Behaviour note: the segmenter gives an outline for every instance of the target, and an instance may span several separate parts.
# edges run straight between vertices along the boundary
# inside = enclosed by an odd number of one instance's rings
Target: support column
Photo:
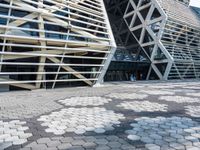
[[[44,24],[43,20],[44,21],[42,16],[41,14],[38,16],[39,24],[38,23],[39,30],[43,30],[44,32]],[[42,72],[46,71],[44,69],[45,66],[44,65],[40,65],[39,67],[38,65],[38,68],[37,72]],[[46,61],[46,57],[42,56],[43,57],[40,57],[39,63],[45,63]],[[43,79],[43,75],[41,74],[37,74],[36,81],[41,80]],[[45,38],[45,33],[40,31],[39,33],[39,37],[41,38]],[[42,41],[40,41],[40,43],[42,47],[46,47],[46,42]],[[40,88],[41,86],[41,82],[37,82],[36,84],[36,88]],[[43,0],[39,0],[39,4],[43,4]],[[41,48],[41,51],[46,51],[46,48]]]

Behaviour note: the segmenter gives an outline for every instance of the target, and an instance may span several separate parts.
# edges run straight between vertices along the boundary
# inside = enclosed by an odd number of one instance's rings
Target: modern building
[[[200,20],[197,9],[189,8],[189,0],[87,0],[0,0],[0,89],[7,90],[49,88],[84,85],[94,86],[104,81],[111,81],[128,80],[132,77],[138,80],[151,80],[158,79],[162,80],[196,78],[200,78]]]
[[[91,86],[102,81],[103,78],[116,47],[105,8],[102,0],[0,0],[0,85],[2,89],[27,89],[50,88],[65,86],[87,85]]]
[[[121,47],[121,41],[125,41],[122,45],[132,56],[136,56],[134,61],[137,67],[142,62],[137,57],[141,49],[143,53],[142,61],[146,61],[144,66],[149,67],[147,62],[151,62],[147,74],[145,69],[140,70],[136,67],[132,70],[134,75],[139,79],[158,79],[162,80],[199,78],[200,76],[200,18],[195,11],[189,5],[189,0],[125,0],[123,1],[111,0],[107,3],[108,7],[108,14],[113,20],[109,21],[114,24],[112,29],[120,34],[114,33],[117,45]],[[119,15],[121,20],[125,20],[125,26],[123,21],[119,21],[122,23],[113,23]],[[110,69],[111,72],[113,70],[112,65]],[[126,25],[128,26],[128,30],[126,29]],[[129,38],[135,38],[133,40]]]

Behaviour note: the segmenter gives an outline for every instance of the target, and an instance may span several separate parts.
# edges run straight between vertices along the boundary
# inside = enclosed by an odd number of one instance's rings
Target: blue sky
[[[200,0],[191,0],[190,5],[193,6],[200,7]]]

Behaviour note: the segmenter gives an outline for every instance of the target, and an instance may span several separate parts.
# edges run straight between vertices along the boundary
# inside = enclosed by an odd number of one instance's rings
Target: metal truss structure
[[[140,61],[140,62],[143,61],[149,62],[148,58],[147,57],[143,52],[140,46],[135,39],[131,33],[128,27],[125,22],[123,17],[126,10],[127,4],[128,4],[128,0],[104,0],[109,18],[110,20],[110,22],[113,32],[117,46],[117,50],[113,58],[114,61],[135,61],[133,62]]]
[[[150,65],[150,60],[147,56],[143,51],[141,47],[135,39],[133,35],[131,33],[123,17],[126,10],[127,5],[129,1],[127,0],[104,0],[106,8],[115,39],[117,45],[117,49],[115,54],[109,67],[105,77],[105,81],[128,81],[130,80],[130,76],[132,75],[136,76],[138,80],[144,80],[147,75]]]
[[[75,85],[72,83],[84,83],[91,86],[101,82],[116,48],[115,42],[109,22],[103,0],[0,0],[0,84],[3,85],[28,89],[37,89],[45,86],[49,88],[53,88],[59,84]]]
[[[176,0],[129,0],[126,11],[124,17],[125,21],[128,26],[130,31],[151,61],[151,67],[148,74],[147,79],[156,74],[161,80],[176,79],[196,78],[200,78],[200,19],[191,8],[187,5],[190,1]]]

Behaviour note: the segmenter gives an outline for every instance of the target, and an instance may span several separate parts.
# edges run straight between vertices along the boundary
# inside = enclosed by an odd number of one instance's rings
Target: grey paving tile
[[[41,138],[37,140],[37,143],[40,144],[45,144],[49,142],[51,142],[50,138]]]
[[[71,148],[73,146],[69,143],[63,143],[59,145],[56,147],[60,150],[65,150]]]
[[[96,149],[97,150],[110,150],[111,148],[105,145],[99,145],[101,146],[97,146]]]
[[[45,144],[49,147],[56,147],[62,144],[61,143],[60,141],[49,141],[51,142],[48,142]]]
[[[198,91],[200,87],[200,84],[191,82],[179,83],[158,83],[136,83],[110,84],[103,87],[93,88],[62,89],[51,91],[24,92],[8,93],[5,96],[0,93],[0,97],[4,99],[0,101],[0,116],[0,149],[4,147],[11,150],[19,149],[44,150],[68,150],[72,149],[77,150],[81,149],[92,150],[98,149],[129,150],[146,150],[150,149],[155,150],[159,149],[164,150],[189,149],[193,150],[200,149],[200,120],[197,118],[200,116],[198,106],[200,103]]]
[[[121,143],[117,142],[109,142],[107,145],[112,148],[120,148],[121,147]]]
[[[12,142],[3,142],[5,143],[0,143],[0,150],[3,150],[11,146],[12,144]]]
[[[28,145],[24,147],[29,147],[33,150],[37,150],[42,149],[40,150],[45,149],[47,149],[48,148],[46,144],[39,144],[35,143],[37,144]]]
[[[84,142],[86,141],[80,140],[76,140],[72,142],[71,143],[71,144],[76,146],[80,146],[86,143]]]
[[[71,137],[64,137],[59,140],[63,143],[71,143],[69,142],[73,141],[73,138]]]

